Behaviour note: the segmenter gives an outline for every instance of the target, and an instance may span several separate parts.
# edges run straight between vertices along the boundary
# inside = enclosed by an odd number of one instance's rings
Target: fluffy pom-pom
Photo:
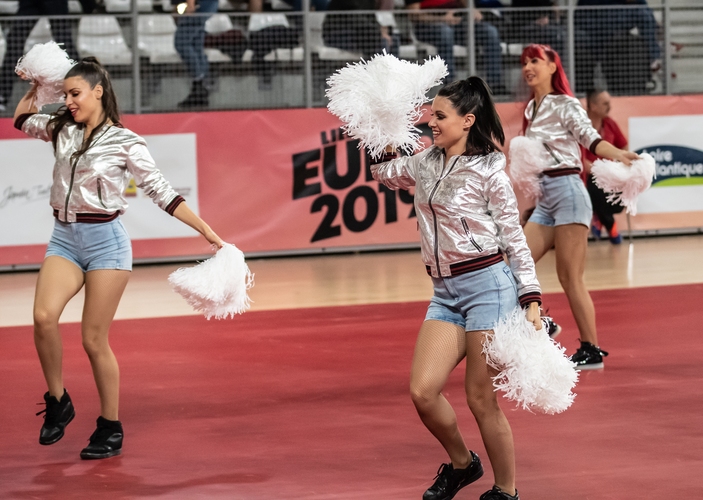
[[[548,153],[540,141],[522,136],[516,136],[510,141],[509,150],[509,158],[510,162],[509,169],[510,176],[513,181],[526,197],[533,201],[537,201],[541,197],[542,193],[540,183],[540,175],[549,164],[550,159]]]
[[[360,139],[360,147],[366,147],[373,157],[381,156],[386,146],[390,145],[409,153],[421,148],[420,131],[415,125],[422,114],[421,106],[428,100],[426,96],[427,91],[440,83],[448,73],[444,61],[438,57],[430,58],[422,65],[399,59],[384,52],[367,61],[347,65],[328,78],[327,82],[329,87],[326,92],[329,99],[328,110],[344,123],[344,129],[350,137]]]
[[[15,70],[18,75],[25,79],[30,80],[38,84],[35,102],[37,109],[41,109],[44,105],[61,102],[64,98],[63,91],[63,83],[65,75],[75,63],[61,47],[54,40],[43,44],[35,44],[28,53],[18,60]]]
[[[507,398],[528,410],[535,409],[547,414],[561,413],[571,405],[575,396],[572,391],[578,379],[578,374],[573,363],[565,356],[565,349],[554,342],[543,329],[535,330],[534,325],[526,320],[525,313],[519,306],[511,314],[496,325],[492,334],[488,336],[483,348],[488,364],[500,372],[494,379],[495,390],[502,390]]]
[[[243,253],[235,246],[230,244],[225,244],[213,257],[193,267],[187,268],[180,268],[172,273],[168,279],[174,291],[182,295],[195,310],[203,312],[207,319],[211,318],[222,319],[242,313],[250,307],[250,299],[247,292],[253,285],[253,275],[245,262]]]
[[[613,203],[618,203],[625,207],[630,214],[636,215],[637,207],[637,197],[652,185],[652,180],[656,177],[655,161],[651,155],[643,153],[639,159],[633,161],[630,167],[616,161],[600,159],[593,162],[591,171],[596,185],[608,194],[607,200]]]

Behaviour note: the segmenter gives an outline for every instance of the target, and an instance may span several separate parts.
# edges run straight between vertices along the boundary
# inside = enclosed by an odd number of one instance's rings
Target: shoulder
[[[550,94],[549,98],[550,98],[553,104],[557,106],[561,106],[565,107],[574,106],[574,105],[582,108],[581,102],[575,97],[565,94]]]
[[[114,140],[118,140],[124,143],[125,146],[130,147],[137,145],[146,146],[146,142],[144,138],[139,135],[131,130],[120,126],[113,125],[110,128],[111,135]]]
[[[500,171],[504,171],[506,164],[506,159],[504,153],[497,151],[486,155],[474,156],[468,156],[462,157],[462,160],[466,166],[477,173],[482,176],[489,177]]]

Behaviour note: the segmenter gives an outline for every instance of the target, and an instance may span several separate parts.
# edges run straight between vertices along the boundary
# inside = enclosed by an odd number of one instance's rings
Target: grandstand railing
[[[192,80],[174,44],[179,15],[169,12],[170,2],[110,0],[113,12],[43,18],[10,15],[12,1],[0,0],[0,58],[4,53],[13,29],[24,23],[33,25],[26,47],[51,39],[53,23],[60,22],[63,30],[69,30],[80,57],[95,55],[109,68],[123,111],[135,113],[172,111],[317,107],[326,105],[324,91],[326,78],[339,68],[386,48],[404,59],[419,61],[443,51],[442,40],[418,20],[416,12],[398,8],[392,11],[309,11],[310,0],[303,0],[303,11],[277,10],[255,13],[238,10],[222,10],[206,22],[205,52],[211,69],[205,83],[209,91],[209,105],[181,109],[177,106],[188,94]],[[649,0],[647,7],[639,5],[596,7],[577,7],[575,1],[549,9],[475,9],[472,5],[454,13],[461,22],[452,26],[455,42],[451,49],[457,79],[478,73],[493,84],[497,101],[523,100],[527,92],[521,78],[520,53],[529,42],[550,43],[559,49],[569,78],[578,95],[595,86],[610,90],[613,95],[685,94],[703,92],[703,5],[694,0]],[[14,83],[3,115],[7,117],[28,87],[13,75]],[[482,27],[466,20],[481,16]],[[284,5],[280,0],[274,0],[273,7]],[[440,15],[447,11],[421,11]],[[550,19],[545,25],[542,14]]]

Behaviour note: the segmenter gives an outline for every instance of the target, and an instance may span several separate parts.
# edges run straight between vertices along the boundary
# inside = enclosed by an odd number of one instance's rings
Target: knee
[[[420,411],[429,408],[439,395],[439,394],[424,387],[419,386],[411,383],[410,390],[411,399],[417,410]]]
[[[34,328],[35,336],[42,336],[51,331],[57,328],[59,317],[60,316],[49,310],[45,309],[35,308],[33,314]]]
[[[500,411],[497,400],[496,394],[493,390],[492,386],[489,387],[469,388],[466,393],[467,403],[473,415],[479,420],[487,416]]]
[[[583,282],[582,278],[582,274],[575,270],[567,269],[558,269],[557,274],[559,281],[563,289],[567,292],[572,290],[580,286]]]
[[[99,355],[109,348],[106,335],[96,329],[85,329],[84,327],[82,334],[82,344],[85,351],[91,359]]]

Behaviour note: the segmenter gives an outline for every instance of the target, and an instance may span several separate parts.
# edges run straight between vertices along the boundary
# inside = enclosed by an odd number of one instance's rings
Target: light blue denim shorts
[[[528,221],[547,226],[556,226],[576,223],[590,227],[593,212],[591,200],[583,182],[578,175],[566,175],[559,177],[550,177],[544,176],[541,180],[542,196]]]
[[[122,221],[118,218],[112,221],[103,223],[65,223],[55,219],[54,229],[44,257],[60,256],[74,263],[85,272],[96,270],[132,270],[132,251],[131,242]]]
[[[456,276],[441,278],[432,278],[434,289],[434,294],[428,307],[425,320],[437,320],[452,323],[461,327],[468,331],[491,330],[498,321],[506,316],[519,305],[516,281],[509,267],[503,262],[499,262],[488,267]]]

